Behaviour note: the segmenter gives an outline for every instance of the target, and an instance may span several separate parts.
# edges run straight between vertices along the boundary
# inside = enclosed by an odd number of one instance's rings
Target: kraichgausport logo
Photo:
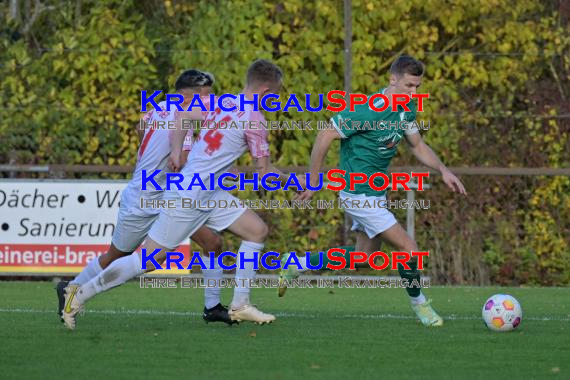
[[[190,111],[197,107],[204,112],[213,112],[216,107],[226,112],[237,111],[244,111],[246,105],[251,105],[254,111],[264,110],[268,112],[275,112],[279,111],[288,112],[294,109],[299,112],[319,112],[324,109],[335,112],[347,110],[354,112],[357,105],[363,105],[367,104],[370,109],[376,112],[382,112],[391,107],[391,112],[396,112],[399,105],[407,112],[411,112],[407,104],[414,99],[418,99],[417,112],[423,112],[423,99],[429,99],[429,94],[392,94],[388,96],[381,93],[374,94],[370,97],[364,94],[348,94],[348,102],[345,98],[347,95],[346,91],[333,90],[326,93],[326,99],[330,104],[324,107],[325,94],[305,94],[303,102],[299,100],[296,94],[289,94],[284,105],[279,94],[268,94],[259,99],[259,94],[253,94],[253,99],[246,98],[245,94],[236,95],[227,93],[217,97],[214,93],[209,95],[209,107],[205,105],[203,98],[198,94],[194,94],[188,107],[184,109],[181,105],[184,101],[184,97],[180,94],[166,94],[166,101],[165,105],[166,111],[176,110],[181,111]],[[146,90],[141,90],[141,112],[148,112],[147,103],[151,105],[150,109],[163,112],[165,111],[157,104],[156,99],[163,92],[155,89],[150,96]],[[318,101],[318,106],[311,106]]]
[[[166,251],[165,268],[155,259],[162,249],[158,248],[149,253],[144,247],[142,253],[142,265],[141,269],[146,270],[151,266],[157,269],[167,269],[175,265],[174,269],[185,270],[190,270],[195,266],[205,269],[214,269],[218,266],[225,270],[237,269],[237,262],[241,263],[238,269],[243,269],[246,262],[254,263],[254,270],[259,270],[259,263],[264,268],[269,270],[288,269],[289,265],[294,265],[301,269],[317,270],[322,269],[340,270],[346,268],[347,263],[349,269],[356,270],[356,264],[366,263],[375,270],[383,270],[389,267],[393,270],[398,269],[398,264],[402,264],[405,270],[410,270],[408,263],[413,257],[417,257],[418,269],[423,269],[423,257],[429,257],[429,251],[418,251],[406,252],[394,251],[389,254],[381,251],[377,251],[370,254],[358,251],[348,251],[338,248],[332,248],[325,252],[321,251],[314,253],[307,251],[305,257],[301,260],[295,252],[291,252],[287,261],[282,265],[279,252],[269,251],[263,254],[254,251],[252,257],[245,257],[244,252],[235,253],[230,251],[223,252],[217,257],[211,252],[207,264],[202,258],[200,252],[193,252],[189,263],[186,268],[182,264],[184,257],[183,253],[175,251]],[[319,256],[319,264],[311,264],[309,257],[314,254]],[[237,259],[235,264],[227,265],[223,262],[226,257]],[[383,260],[381,266],[376,263],[376,258]],[[329,262],[324,266],[324,259],[325,255]]]

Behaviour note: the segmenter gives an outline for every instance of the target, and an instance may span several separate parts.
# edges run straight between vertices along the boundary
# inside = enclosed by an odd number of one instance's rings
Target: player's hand
[[[305,189],[305,191],[301,192],[296,195],[294,199],[303,201],[310,200],[314,194],[316,192],[311,190]]]
[[[460,194],[467,195],[467,193],[461,181],[450,171],[446,168],[441,171],[443,182],[449,187],[451,191],[455,192],[459,192]]]
[[[179,172],[182,166],[183,162],[182,152],[178,152],[172,151],[169,157],[168,163],[168,167],[171,171],[175,172]]]
[[[235,166],[233,164],[227,172],[232,174],[238,176],[239,174],[238,168]]]
[[[309,190],[306,189],[306,182],[305,178],[301,177],[297,177],[297,179],[300,185],[301,189],[298,190],[296,195],[293,200],[307,200],[311,198],[313,194],[309,195],[308,194]]]
[[[186,164],[190,151],[186,150],[183,150],[180,155],[181,159],[180,166],[180,170]]]

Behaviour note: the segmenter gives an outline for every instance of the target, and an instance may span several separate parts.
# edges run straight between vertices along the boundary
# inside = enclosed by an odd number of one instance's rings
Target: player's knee
[[[408,241],[402,242],[398,248],[398,249],[402,251],[411,253],[413,251],[418,251],[418,247],[416,242],[412,239],[409,239]]]
[[[213,243],[212,252],[214,252],[214,253],[216,257],[220,255],[223,250],[223,239],[218,235],[217,234],[216,238]]]
[[[269,229],[267,225],[264,222],[261,228],[260,235],[261,233],[261,237],[264,241],[266,239],[269,233]]]
[[[166,261],[166,254],[162,254],[162,252],[161,252],[154,257],[154,259],[159,266],[160,268],[164,268],[164,265]],[[156,270],[155,266],[151,261],[147,261],[145,264],[146,267],[145,272],[147,273]],[[139,257],[142,263],[142,259],[139,254]],[[165,249],[161,251],[166,251],[166,249]],[[134,254],[138,254],[139,253],[134,253]]]
[[[109,266],[112,261],[109,254],[107,253],[106,253],[94,258],[99,261],[99,266],[103,269],[104,269]]]
[[[103,269],[107,268],[112,262],[118,259],[127,255],[129,255],[119,251],[113,252],[110,251],[98,257],[100,267]]]
[[[213,252],[215,257],[219,256],[223,249],[223,240],[218,234],[211,236],[213,237],[205,242],[203,247],[201,247],[205,250],[204,254],[209,257],[211,251],[212,252]]]
[[[256,241],[257,242],[264,242],[269,232],[268,226],[263,222],[260,222],[253,226],[252,235],[252,240]]]
[[[156,259],[157,263],[161,266],[163,266],[164,262],[166,261],[166,257],[160,257]]]
[[[121,251],[117,248],[115,246],[112,242],[107,252],[99,257],[99,263],[102,269],[104,269],[109,266],[112,262],[122,257],[128,256],[131,252],[125,252]]]

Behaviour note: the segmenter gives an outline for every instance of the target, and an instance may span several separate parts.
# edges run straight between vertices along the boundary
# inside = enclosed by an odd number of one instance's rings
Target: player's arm
[[[151,120],[154,110],[151,110],[145,114],[139,122],[136,127],[136,132],[137,136],[139,139],[139,144],[140,142],[141,144],[145,134],[147,123]]]
[[[278,175],[277,180],[281,181],[281,183],[285,183],[289,178],[289,176],[273,165],[270,160],[269,156],[261,157],[256,159],[254,158],[255,167],[255,171],[262,177],[266,174],[270,173],[274,173]],[[301,187],[298,191],[302,191],[306,187],[304,177],[296,177]]]
[[[309,170],[310,172],[311,186],[317,186],[319,181],[319,174],[327,154],[333,141],[341,138],[340,132],[336,129],[326,129],[319,132],[314,144],[311,155],[311,161]],[[307,190],[297,198],[303,200],[312,198],[313,191]]]
[[[288,176],[272,164],[270,159],[270,155],[267,130],[260,128],[256,129],[252,128],[245,131],[245,135],[249,150],[253,158],[256,172],[262,177],[266,174],[270,173],[274,173],[278,175],[278,180],[282,181],[282,183],[288,180]],[[305,187],[305,182],[303,178],[297,178],[303,190]],[[254,121],[258,121],[258,119],[254,119]]]
[[[254,158],[255,171],[262,177],[266,174],[270,173],[274,173],[279,176],[278,180],[285,181],[289,178],[286,174],[272,164],[269,156],[264,156],[266,157]]]
[[[140,121],[138,125],[137,123],[136,130],[137,136],[139,140],[139,143],[142,143],[142,139],[143,141],[145,131],[142,128],[141,130],[141,125]]]
[[[330,119],[334,128],[328,128],[319,132],[315,141],[311,155],[311,161],[309,170],[310,174],[311,186],[317,186],[319,183],[319,174],[331,145],[334,140],[341,139],[346,139],[351,137],[357,133],[361,133],[360,129],[352,128],[352,122],[354,118],[360,121],[361,117],[358,112],[352,112],[344,111],[336,114]],[[300,199],[309,199],[314,192],[307,190],[300,197]]]
[[[179,171],[185,161],[183,155],[183,144],[188,131],[186,128],[183,128],[183,120],[192,120],[194,121],[201,120],[202,116],[201,112],[199,108],[195,108],[190,111],[177,112],[175,120],[175,130],[173,130],[170,144],[171,152],[169,162],[170,169],[174,171]]]
[[[452,191],[456,191],[462,194],[466,195],[466,190],[461,182],[441,161],[430,147],[422,140],[420,133],[406,134],[406,139],[410,146],[413,154],[417,159],[425,165],[440,172],[444,182]]]
[[[181,154],[181,166],[183,166],[187,161],[190,151],[188,150],[183,150]]]
[[[183,147],[181,155],[181,164],[180,162],[181,167],[183,167],[187,161],[188,157],[193,145],[194,141],[194,131],[190,129],[191,130],[188,130],[184,140]]]

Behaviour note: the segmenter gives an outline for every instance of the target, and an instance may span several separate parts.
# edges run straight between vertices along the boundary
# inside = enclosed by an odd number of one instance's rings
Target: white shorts
[[[215,208],[208,209],[192,208],[183,208],[179,207],[171,209],[162,209],[156,223],[154,223],[148,234],[150,239],[163,246],[170,249],[174,249],[204,225],[217,232],[225,230],[239,218],[247,209],[240,203],[239,199],[230,194],[229,192],[217,189],[209,200],[217,202],[226,201],[228,205],[231,203],[237,203],[237,207]],[[180,195],[175,192],[168,192],[164,199],[177,199],[177,205],[180,205]]]
[[[146,213],[138,208],[138,213],[134,206],[129,204],[123,196],[121,200],[117,222],[112,239],[112,244],[120,251],[128,253],[133,252],[145,239],[153,223],[158,217],[158,212]]]
[[[351,216],[353,220],[352,231],[364,232],[371,239],[381,233],[398,223],[393,214],[385,208],[367,208],[355,207],[356,203],[351,200],[359,201],[360,206],[364,205],[366,200],[371,204],[378,204],[378,202],[387,200],[385,196],[369,196],[362,194],[353,194],[341,191],[339,195],[340,201],[344,200],[344,203],[340,203],[342,208]]]

